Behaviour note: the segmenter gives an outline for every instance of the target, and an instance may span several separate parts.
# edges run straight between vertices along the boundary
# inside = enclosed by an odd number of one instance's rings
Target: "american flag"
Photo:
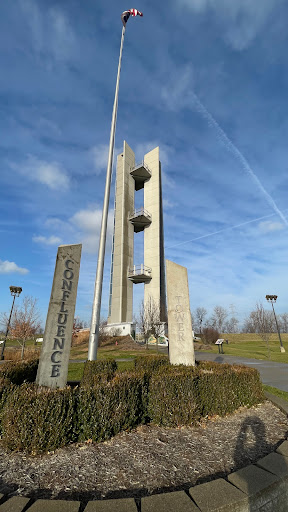
[[[128,10],[123,12],[121,16],[121,20],[122,20],[124,26],[126,26],[126,24],[131,14],[134,17],[138,15],[140,16],[144,16],[142,15],[144,14],[136,9],[130,9]]]

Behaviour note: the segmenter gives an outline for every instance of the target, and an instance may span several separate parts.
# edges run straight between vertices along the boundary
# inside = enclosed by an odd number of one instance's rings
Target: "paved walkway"
[[[195,354],[197,360],[203,360],[214,361],[219,363],[240,364],[256,368],[259,372],[263,383],[288,392],[288,364],[256,359],[251,359],[231,356],[223,354],[212,354],[208,352],[200,352],[196,351]]]
[[[239,364],[244,364],[244,365],[256,368],[259,372],[263,383],[288,392],[288,364],[256,359],[251,359],[231,356],[223,354],[214,354],[207,352],[202,352],[196,351],[195,354],[197,360],[206,360],[220,363]],[[70,363],[76,363],[85,362],[84,360],[70,360]],[[117,361],[128,361],[132,358],[118,358]],[[167,348],[163,348],[160,353],[168,353]]]

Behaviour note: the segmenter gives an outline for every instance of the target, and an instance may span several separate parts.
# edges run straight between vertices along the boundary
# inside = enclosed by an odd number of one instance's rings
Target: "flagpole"
[[[111,125],[109,149],[107,168],[105,191],[103,207],[98,256],[97,268],[94,291],[94,295],[90,330],[88,354],[88,360],[93,361],[97,359],[97,355],[99,332],[100,318],[101,302],[103,278],[106,239],[109,202],[113,160],[117,114],[118,100],[119,87],[121,66],[124,38],[126,26],[123,24],[122,32],[117,76],[115,94]]]

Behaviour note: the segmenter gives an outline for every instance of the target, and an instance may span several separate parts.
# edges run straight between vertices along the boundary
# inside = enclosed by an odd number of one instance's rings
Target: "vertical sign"
[[[189,296],[188,277],[186,268],[166,259],[167,300],[168,304],[168,324],[169,346],[169,359],[171,364],[177,365],[181,364],[195,366],[195,359],[193,338],[192,325]]]
[[[76,245],[63,245],[58,247],[54,276],[42,347],[36,382],[40,386],[46,386],[52,388],[64,387],[67,382],[67,378],[73,326],[78,283],[82,244]]]

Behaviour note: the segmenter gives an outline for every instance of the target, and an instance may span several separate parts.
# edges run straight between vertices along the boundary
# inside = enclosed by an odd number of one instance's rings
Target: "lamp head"
[[[272,302],[276,302],[278,296],[276,295],[266,295],[266,300]]]
[[[17,296],[17,297],[21,294],[22,290],[22,288],[20,287],[10,286],[10,291],[12,296]]]

